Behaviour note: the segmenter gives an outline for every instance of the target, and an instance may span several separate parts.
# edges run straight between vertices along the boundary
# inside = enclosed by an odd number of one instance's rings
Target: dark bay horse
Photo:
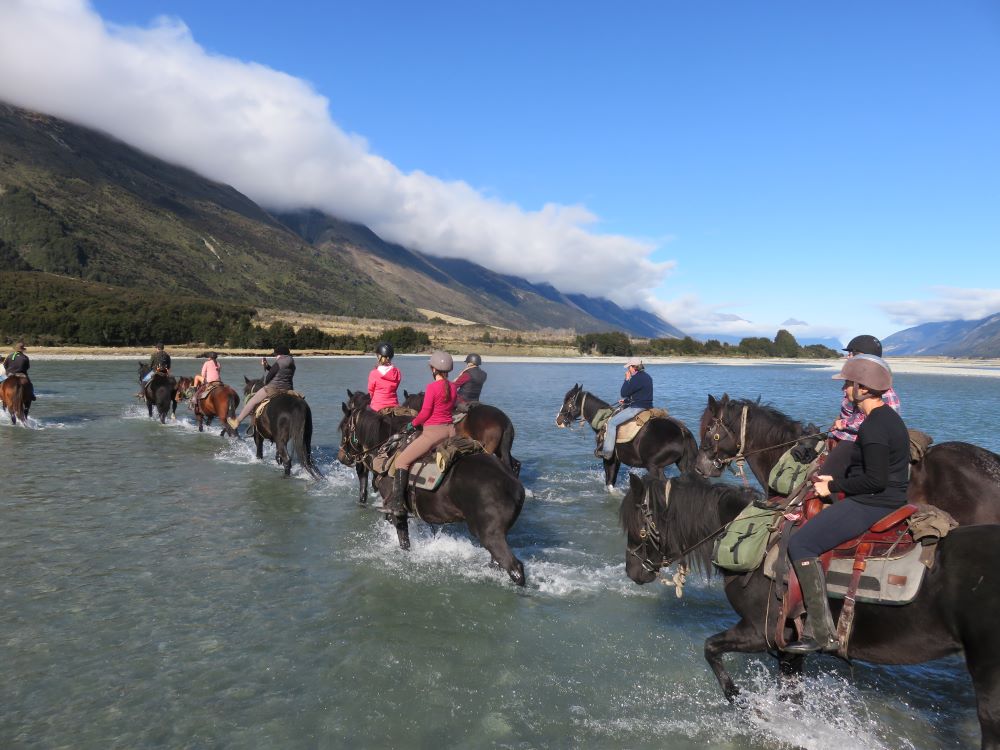
[[[679,420],[672,418],[655,418],[646,423],[630,443],[616,444],[612,459],[603,461],[606,488],[610,492],[616,483],[621,464],[644,468],[650,473],[663,478],[665,466],[675,464],[682,474],[694,470],[697,453],[697,444],[690,430]],[[611,406],[576,384],[566,394],[561,408],[556,417],[556,424],[561,428],[569,426],[578,419],[586,422],[593,430],[592,421],[597,412]]]
[[[284,474],[288,476],[291,470],[292,460],[290,448],[294,449],[300,463],[313,478],[321,478],[322,474],[314,464],[311,455],[311,442],[313,427],[310,407],[305,399],[279,392],[269,400],[260,416],[251,415],[257,459],[263,460],[263,444],[265,439],[270,440],[275,446],[276,462],[284,468]],[[263,386],[263,378],[252,380],[245,377],[244,396],[250,395]]]
[[[455,425],[456,434],[474,439],[481,443],[487,452],[496,455],[502,464],[509,467],[515,476],[519,476],[521,463],[511,455],[512,445],[516,434],[511,419],[498,407],[480,402],[476,402],[469,405],[466,417]],[[404,398],[403,405],[419,411],[423,403],[424,393],[420,392],[411,394],[404,390]]]
[[[983,748],[1000,749],[1000,629],[995,626],[1000,613],[1000,525],[981,525],[956,528],[938,544],[934,567],[928,571],[916,600],[902,607],[857,603],[853,630],[847,657],[883,665],[918,664],[962,652],[975,689]],[[665,559],[676,560],[684,551],[708,538],[686,556],[687,561],[707,570],[712,547],[711,540],[750,502],[755,492],[724,483],[714,484],[692,474],[673,479],[667,503],[664,482],[655,476],[633,477],[620,509],[620,519],[627,536],[626,573],[638,585],[654,581]],[[767,637],[765,621],[775,603],[770,581],[759,568],[750,574],[724,575],[724,593],[740,619],[734,626],[705,640],[705,656],[727,698],[731,700],[740,692],[722,663],[725,653],[770,653],[774,636]],[[781,654],[779,664],[782,675],[796,675],[801,669],[801,657]],[[838,617],[842,600],[830,600],[834,617]]]
[[[33,385],[27,375],[16,374],[6,378],[0,385],[0,403],[9,416],[12,424],[16,424],[19,419],[24,427],[29,426],[28,415],[31,404],[35,399]]]
[[[505,536],[519,516],[525,497],[523,485],[493,454],[479,453],[459,457],[448,471],[439,487],[433,491],[418,489],[411,495],[409,510],[422,520],[431,524],[465,522],[471,532],[491,554],[492,563],[507,571],[512,580],[519,585],[525,585],[524,566],[512,552]],[[363,402],[352,409],[342,403],[344,415],[339,428],[342,436],[338,458],[347,465],[360,465],[395,432],[386,418],[374,412]],[[410,549],[408,518],[393,519],[401,549]],[[383,498],[391,496],[393,477],[386,475],[376,477],[375,483]],[[366,480],[362,478],[362,504],[366,493]]]
[[[195,414],[199,432],[203,431],[203,424],[210,424],[214,418],[219,418],[223,427],[221,436],[229,435],[236,437],[236,432],[226,424],[226,418],[235,418],[240,401],[238,393],[230,386],[220,383],[204,397],[198,397],[197,403],[193,403],[192,407]]]
[[[698,472],[707,477],[718,477],[726,465],[743,456],[761,487],[766,487],[770,472],[785,451],[800,437],[816,430],[793,420],[771,406],[744,399],[731,399],[725,393],[720,400],[710,396],[700,424],[700,446],[696,464]],[[961,524],[1000,523],[1000,456],[980,447],[964,442],[953,441],[932,445],[921,460],[912,465],[907,499],[916,504],[932,504],[948,512]]]
[[[382,445],[391,435],[399,433],[411,421],[413,417],[381,415],[368,408],[370,404],[370,395],[363,391],[353,392],[347,389],[348,401],[341,404],[344,416],[340,425],[341,441],[337,459],[346,466],[354,466],[359,480],[359,504],[363,505],[367,503],[368,489],[368,477],[372,476],[372,488],[377,490],[374,483],[374,477],[362,458],[367,453]],[[353,424],[348,425],[349,420],[353,420]]]
[[[176,389],[176,380],[172,377],[159,372],[155,373],[148,383],[142,383],[143,378],[150,372],[150,366],[140,362],[138,370],[140,387],[146,403],[149,417],[153,417],[153,407],[156,407],[161,423],[165,423],[169,411],[174,418],[177,404],[175,399]]]

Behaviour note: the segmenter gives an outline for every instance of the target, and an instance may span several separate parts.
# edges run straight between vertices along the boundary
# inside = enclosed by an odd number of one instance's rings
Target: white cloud
[[[782,322],[781,326],[809,326],[808,322],[804,321],[794,318],[789,318]]]
[[[582,206],[546,205],[534,211],[487,197],[463,181],[446,182],[420,171],[405,173],[371,151],[363,138],[344,132],[330,116],[328,101],[305,82],[265,66],[207,53],[180,20],[161,18],[148,28],[109,26],[84,0],[2,0],[0,7],[0,99],[100,129],[157,156],[233,186],[265,206],[277,208],[314,207],[367,225],[386,239],[436,255],[468,258],[496,271],[552,283],[563,291],[602,295],[631,307],[662,280],[674,264],[652,262],[653,243],[627,237],[594,233],[597,218]],[[608,286],[609,269],[631,269]]]
[[[878,306],[895,322],[908,327],[930,322],[936,322],[956,320],[978,320],[1000,311],[1000,289],[973,289],[949,287],[934,287],[930,290],[933,295],[932,299],[903,301],[882,303]]]

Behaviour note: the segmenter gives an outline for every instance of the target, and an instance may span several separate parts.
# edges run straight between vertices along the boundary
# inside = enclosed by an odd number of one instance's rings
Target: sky
[[[0,99],[101,129],[156,155],[232,185],[269,209],[312,207],[367,225],[386,239],[435,255],[468,258],[491,269],[653,310],[686,333],[769,336],[784,327],[801,339],[891,333],[925,322],[981,318],[1000,310],[1000,10],[995,0],[814,3],[788,2],[529,2],[346,3],[246,0],[0,0]]]

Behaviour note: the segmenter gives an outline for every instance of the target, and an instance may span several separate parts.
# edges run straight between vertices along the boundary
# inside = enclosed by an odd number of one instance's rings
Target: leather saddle
[[[618,425],[615,441],[616,444],[630,443],[643,427],[652,419],[670,419],[667,409],[653,408],[644,410],[622,424]],[[598,447],[602,445],[607,428],[607,421],[606,419],[597,434]]]

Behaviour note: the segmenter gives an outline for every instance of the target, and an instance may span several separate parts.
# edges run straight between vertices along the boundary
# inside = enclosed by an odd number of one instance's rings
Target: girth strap
[[[852,574],[837,624],[837,637],[839,642],[838,655],[847,660],[848,644],[852,631],[855,612],[856,596],[861,577],[866,567],[866,559],[872,548],[872,544],[867,542],[858,545],[854,558]]]

